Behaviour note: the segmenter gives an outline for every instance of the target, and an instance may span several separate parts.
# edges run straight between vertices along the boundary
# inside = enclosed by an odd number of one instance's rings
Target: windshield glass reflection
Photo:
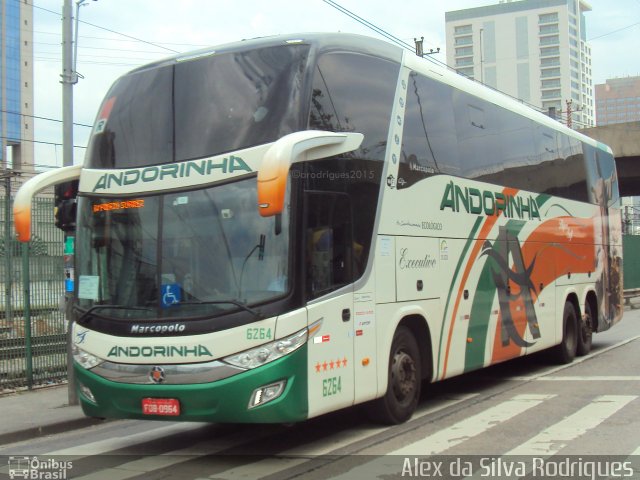
[[[103,305],[103,308],[94,308],[92,313],[109,317],[140,319],[210,316],[243,308],[238,304],[255,305],[282,295],[288,290],[288,209],[283,212],[281,233],[276,234],[274,218],[264,218],[259,215],[256,205],[256,180],[252,178],[238,182],[202,190],[125,200],[108,198],[84,197],[79,200],[77,264],[79,306],[84,309]]]

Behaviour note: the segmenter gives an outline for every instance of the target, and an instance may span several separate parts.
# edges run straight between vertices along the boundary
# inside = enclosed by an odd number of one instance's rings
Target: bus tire
[[[593,313],[591,305],[587,300],[585,307],[584,319],[579,322],[580,326],[577,338],[577,355],[582,356],[587,355],[590,351],[592,346],[593,326]]]
[[[416,408],[420,396],[421,382],[421,359],[418,345],[410,329],[401,325],[396,331],[393,339],[389,358],[387,391],[384,396],[368,404],[368,413],[370,418],[377,423],[392,424],[400,424],[411,418]]]
[[[578,339],[578,324],[576,312],[574,306],[571,302],[567,301],[565,304],[563,314],[563,334],[561,343],[553,348],[553,357],[556,362],[562,364],[568,364],[572,362],[576,355]]]

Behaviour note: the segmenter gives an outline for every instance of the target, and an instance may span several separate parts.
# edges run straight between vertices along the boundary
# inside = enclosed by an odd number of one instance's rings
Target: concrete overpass
[[[622,196],[640,196],[640,122],[629,122],[590,128],[579,130],[582,133],[590,137],[610,146],[613,151],[616,161],[620,194]]]

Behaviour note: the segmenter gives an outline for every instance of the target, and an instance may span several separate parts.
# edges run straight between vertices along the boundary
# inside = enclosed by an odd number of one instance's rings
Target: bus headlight
[[[76,362],[81,366],[86,369],[90,369],[104,362],[104,360],[90,353],[85,351],[78,347],[74,344],[72,348],[73,357],[75,362]]]
[[[286,355],[296,350],[306,343],[308,336],[308,332],[306,328],[292,335],[258,347],[226,357],[222,359],[225,362],[238,367],[248,369],[252,369],[273,361]]]

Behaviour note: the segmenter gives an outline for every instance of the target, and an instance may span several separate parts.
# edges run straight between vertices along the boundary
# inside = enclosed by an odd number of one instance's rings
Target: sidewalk
[[[79,405],[72,406],[68,405],[68,386],[65,384],[28,390],[10,394],[0,395],[0,410],[1,414],[0,429],[0,446],[37,437],[85,427],[103,422],[103,420],[85,417]]]

